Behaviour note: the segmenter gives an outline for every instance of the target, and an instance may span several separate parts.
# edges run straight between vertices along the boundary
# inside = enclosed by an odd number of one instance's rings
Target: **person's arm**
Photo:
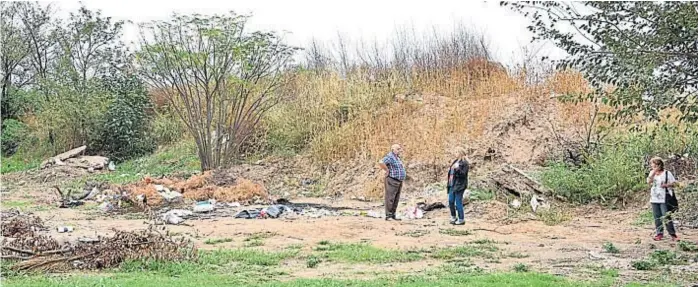
[[[647,178],[647,184],[651,186],[652,186],[654,178],[655,172],[655,170],[651,170]]]
[[[464,178],[465,189],[466,188],[468,187],[468,178],[469,166],[470,164],[466,161],[464,161],[462,165],[459,165],[459,166],[455,171],[457,177]]]
[[[379,167],[387,173],[389,170],[387,164],[389,164],[389,159],[387,156],[385,157],[379,161]]]
[[[672,173],[668,171],[667,170],[667,175],[666,184],[663,184],[662,187],[665,188],[674,188],[676,184],[676,181]]]

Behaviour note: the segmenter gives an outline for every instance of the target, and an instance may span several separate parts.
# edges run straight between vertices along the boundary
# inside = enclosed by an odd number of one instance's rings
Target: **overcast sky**
[[[291,1],[273,0],[176,0],[172,1],[124,0],[116,1],[90,0],[81,2],[91,10],[101,10],[104,15],[119,20],[129,20],[135,23],[167,19],[173,12],[206,14],[223,13],[232,10],[240,14],[253,14],[249,26],[259,29],[291,32],[286,37],[288,44],[304,47],[314,38],[323,41],[332,41],[336,39],[339,32],[355,42],[362,38],[368,41],[377,40],[381,42],[387,41],[397,26],[411,26],[417,29],[431,29],[435,27],[444,32],[449,32],[459,22],[485,33],[491,43],[496,60],[508,64],[522,60],[521,48],[528,45],[531,49],[538,49],[540,45],[530,45],[531,34],[525,29],[529,20],[505,8],[499,7],[498,1],[492,2],[456,0],[405,1],[383,0],[323,1],[297,0]],[[63,17],[80,7],[80,1],[59,1],[54,3]],[[136,41],[138,36],[136,25],[129,25],[125,30],[124,40],[127,42]],[[549,54],[554,58],[559,57],[559,52],[547,45],[543,45],[540,55]]]

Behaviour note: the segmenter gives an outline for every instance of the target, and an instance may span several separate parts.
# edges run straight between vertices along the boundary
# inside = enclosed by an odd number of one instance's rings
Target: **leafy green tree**
[[[104,121],[104,126],[99,137],[100,147],[110,158],[116,161],[121,161],[140,156],[153,152],[157,146],[148,133],[151,119],[148,112],[152,108],[149,96],[141,80],[134,74],[117,74],[104,79],[105,88],[113,98],[105,114]]]
[[[503,6],[509,7],[529,18],[533,23],[527,28],[535,35],[534,40],[550,41],[570,55],[557,63],[559,67],[575,69],[583,73],[597,89],[596,93],[603,96],[606,103],[622,109],[612,116],[616,119],[626,119],[639,113],[652,120],[658,120],[660,110],[670,107],[677,107],[682,113],[681,120],[692,122],[698,121],[698,106],[695,101],[698,84],[698,4],[694,2],[652,1],[574,2],[570,3],[562,2],[525,1],[521,2],[499,2]],[[609,84],[613,89],[608,92]]]
[[[147,84],[163,93],[184,123],[196,142],[202,170],[208,170],[229,164],[238,158],[241,149],[250,139],[263,114],[278,102],[276,89],[284,78],[280,75],[290,62],[295,49],[284,44],[276,33],[248,32],[244,30],[248,18],[231,13],[227,15],[206,16],[194,15],[189,16],[175,15],[168,21],[155,21],[141,26],[141,45],[136,61]]]

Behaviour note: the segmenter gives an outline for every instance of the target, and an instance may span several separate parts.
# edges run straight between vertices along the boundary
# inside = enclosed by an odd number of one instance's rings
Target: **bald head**
[[[391,152],[392,152],[396,155],[400,155],[402,152],[402,148],[400,144],[394,144],[392,145],[391,146]]]

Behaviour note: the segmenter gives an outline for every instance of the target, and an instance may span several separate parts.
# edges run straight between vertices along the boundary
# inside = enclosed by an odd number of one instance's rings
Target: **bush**
[[[579,167],[572,167],[560,162],[553,162],[542,174],[543,184],[550,188],[557,194],[579,203],[586,203],[596,200],[604,202],[616,198],[623,199],[629,194],[647,189],[645,181],[648,171],[648,159],[653,156],[666,156],[674,154],[688,154],[693,157],[698,150],[698,133],[690,131],[684,131],[675,125],[665,124],[646,132],[633,132],[618,136],[602,147],[595,153],[588,156],[587,163]]]
[[[581,203],[587,203],[594,200],[606,201],[615,198],[622,198],[631,193],[645,188],[642,158],[636,156],[627,150],[620,148],[616,150],[605,150],[593,157],[582,167],[574,168],[562,163],[554,163],[542,173],[543,183],[556,193],[573,201]]]
[[[25,124],[19,121],[12,119],[7,119],[2,121],[2,130],[0,134],[0,140],[2,143],[2,154],[5,156],[9,156],[15,153],[23,139],[27,137],[28,130]]]
[[[104,117],[104,126],[99,139],[99,145],[103,151],[112,159],[116,161],[121,161],[151,153],[155,150],[156,146],[154,141],[149,134],[149,123],[151,119],[147,112],[151,107],[150,100],[140,80],[134,76],[118,77],[118,78],[106,82],[107,89],[114,94],[114,99],[109,106]]]

